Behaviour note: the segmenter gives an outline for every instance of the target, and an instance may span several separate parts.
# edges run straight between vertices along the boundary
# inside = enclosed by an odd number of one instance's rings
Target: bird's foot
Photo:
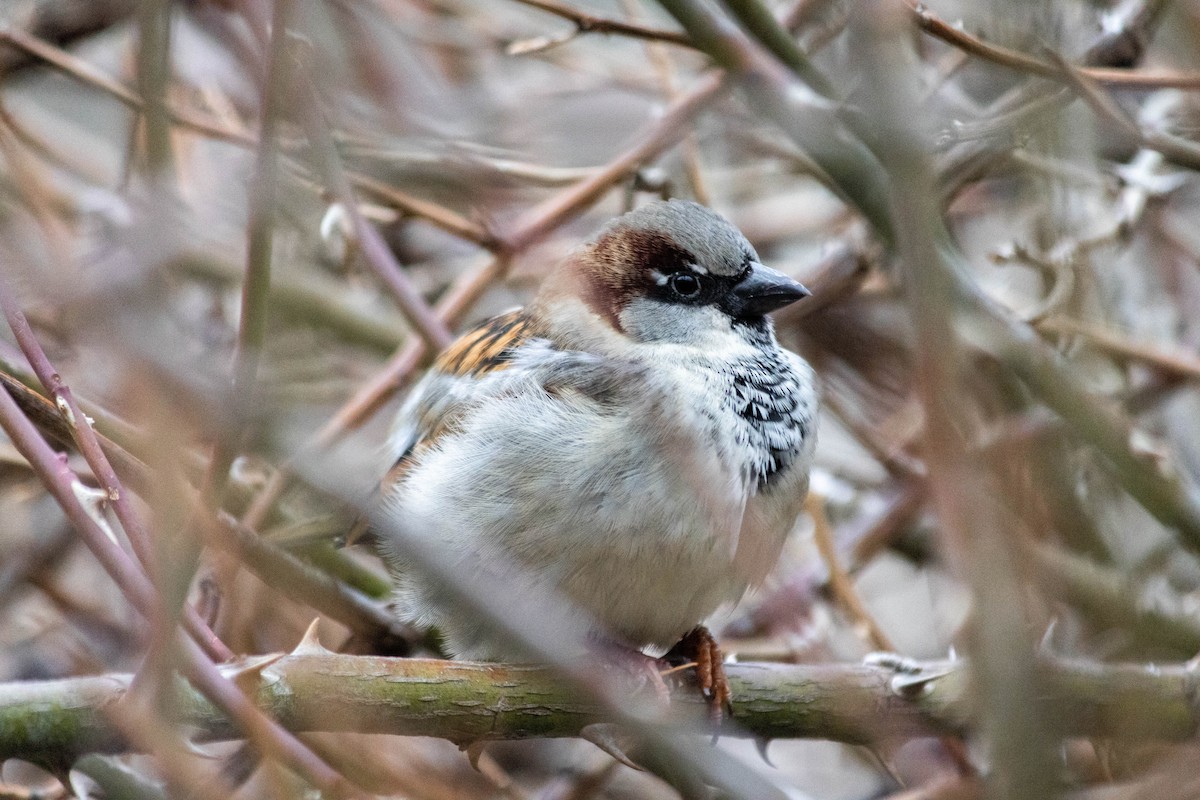
[[[594,642],[592,646],[595,657],[592,662],[597,665],[612,687],[620,694],[650,692],[659,709],[664,711],[670,706],[670,690],[664,678],[661,661],[638,650],[612,642],[603,640]]]
[[[709,716],[714,725],[719,725],[726,714],[732,714],[731,691],[724,668],[724,658],[719,645],[707,628],[698,626],[682,638],[662,659],[676,668],[683,666],[694,666],[697,681],[703,695],[708,702]]]

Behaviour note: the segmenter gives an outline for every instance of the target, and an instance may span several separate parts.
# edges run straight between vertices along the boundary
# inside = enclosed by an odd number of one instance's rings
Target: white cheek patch
[[[718,310],[710,306],[686,305],[659,301],[646,298],[635,298],[629,302],[619,315],[621,327],[631,339],[643,342],[668,342],[708,347],[715,346],[717,341],[731,335],[729,320]]]

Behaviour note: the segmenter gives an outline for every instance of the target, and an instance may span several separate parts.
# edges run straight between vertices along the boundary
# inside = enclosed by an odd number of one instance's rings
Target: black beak
[[[757,317],[784,307],[811,294],[809,290],[800,283],[785,275],[756,262],[752,262],[750,272],[738,283],[732,289],[726,300],[726,310],[735,318]]]

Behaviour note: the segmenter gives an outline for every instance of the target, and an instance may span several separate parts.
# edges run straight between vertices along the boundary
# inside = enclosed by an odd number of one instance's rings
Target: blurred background
[[[290,651],[317,615],[324,646],[350,653],[431,655],[423,634],[389,622],[386,571],[354,523],[392,414],[434,353],[470,324],[526,301],[550,268],[610,217],[657,197],[696,198],[731,218],[770,266],[802,280],[815,295],[777,315],[778,337],[815,366],[824,402],[810,502],[772,579],[709,625],[740,661],[855,664],[875,650],[921,661],[971,656],[971,721],[960,738],[881,738],[869,748],[818,739],[773,741],[767,764],[748,741],[724,739],[717,745],[795,797],[1198,797],[1194,744],[1119,739],[1120,707],[1097,737],[1062,736],[1039,696],[1039,653],[1095,664],[1183,664],[1200,652],[1200,394],[1200,181],[1200,3],[1158,2],[699,2],[636,0],[9,0],[0,7],[0,297],[24,338],[2,331],[3,383],[56,459],[37,464],[9,415],[0,460],[0,682],[157,670],[178,613],[212,658]],[[316,740],[331,761],[381,794],[417,798],[672,798],[679,789],[576,739],[492,743],[474,768],[454,744],[436,738],[343,735]],[[235,745],[127,756],[111,762],[147,796],[179,796],[190,772],[223,769]],[[14,757],[0,766],[0,797],[125,796],[105,769],[47,772]],[[73,412],[90,417],[125,492],[112,487],[69,425]],[[237,796],[299,797],[305,783],[271,768],[257,770]],[[103,557],[106,539],[144,566],[155,592],[138,594]],[[368,465],[313,489],[313,463]],[[341,606],[319,593],[335,582],[352,599]]]

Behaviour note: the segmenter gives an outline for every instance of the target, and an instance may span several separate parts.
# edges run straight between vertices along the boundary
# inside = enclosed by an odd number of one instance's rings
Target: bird
[[[764,265],[745,236],[726,218],[698,203],[677,199],[651,202],[612,220],[551,270],[530,304],[480,323],[444,351],[402,404],[387,442],[388,467],[379,491],[383,515],[435,543],[453,574],[469,582],[496,560],[517,565],[512,592],[521,597],[522,585],[563,595],[571,602],[528,613],[580,615],[591,638],[629,652],[669,650],[695,662],[701,688],[718,718],[730,699],[719,646],[702,622],[720,607],[736,602],[771,572],[802,509],[813,459],[818,393],[813,371],[801,357],[778,344],[769,313],[811,294],[801,283]],[[396,607],[405,621],[440,632],[445,650],[455,658],[506,662],[520,655],[494,626],[454,604],[453,595],[406,560],[403,545],[383,531],[377,535],[396,582]]]

